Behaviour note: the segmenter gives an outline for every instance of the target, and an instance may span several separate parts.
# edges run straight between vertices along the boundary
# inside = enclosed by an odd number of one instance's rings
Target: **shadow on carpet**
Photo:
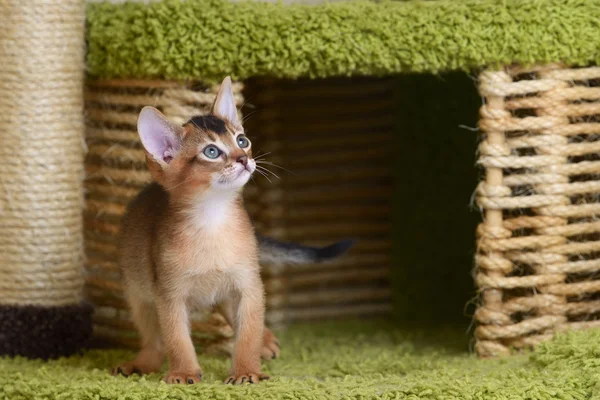
[[[132,357],[133,353],[121,350],[91,350],[82,355],[47,362],[4,358],[0,358],[0,399],[45,399],[54,398],[99,399],[393,399],[588,399],[600,395],[600,331],[577,332],[559,335],[551,342],[539,346],[534,352],[493,360],[479,360],[467,352],[468,336],[464,331],[449,329],[412,331],[376,322],[345,322],[296,326],[281,334],[282,358],[264,364],[265,371],[273,376],[270,381],[253,385],[231,386],[220,383],[227,375],[229,360],[225,357],[200,355],[199,359],[204,372],[204,382],[193,386],[170,386],[160,382],[160,374],[127,378],[109,376],[109,369],[119,362]]]

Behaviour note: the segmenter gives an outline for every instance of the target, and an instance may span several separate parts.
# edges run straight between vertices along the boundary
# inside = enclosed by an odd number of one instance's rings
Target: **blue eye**
[[[237,143],[240,148],[244,148],[248,147],[250,143],[248,139],[243,135],[241,135],[237,137]]]
[[[219,157],[222,153],[217,147],[213,145],[209,145],[203,150],[203,154],[210,159],[215,159]]]

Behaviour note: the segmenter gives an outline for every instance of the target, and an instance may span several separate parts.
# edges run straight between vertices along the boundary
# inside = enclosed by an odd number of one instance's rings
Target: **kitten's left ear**
[[[235,100],[232,89],[232,83],[230,77],[227,76],[222,83],[212,108],[212,113],[224,119],[233,125],[241,128],[241,124],[239,120]]]

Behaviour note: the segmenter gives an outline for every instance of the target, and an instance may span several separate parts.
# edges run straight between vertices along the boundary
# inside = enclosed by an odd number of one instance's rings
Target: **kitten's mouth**
[[[233,185],[236,187],[239,185],[244,185],[250,178],[254,171],[251,165],[247,165],[242,168],[237,169],[228,175],[222,175],[218,178],[217,183],[223,185]]]
[[[253,173],[253,170],[249,164],[248,164],[244,167],[245,168],[241,170],[239,175],[240,175],[245,172],[247,172],[251,174]]]
[[[250,175],[254,172],[252,170],[247,164],[243,170],[242,168],[234,179],[237,179],[241,177],[246,173]]]

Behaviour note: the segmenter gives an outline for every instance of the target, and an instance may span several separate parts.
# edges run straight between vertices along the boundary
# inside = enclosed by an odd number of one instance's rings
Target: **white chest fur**
[[[233,204],[235,200],[235,193],[228,191],[216,191],[204,195],[196,201],[191,210],[190,218],[192,229],[202,230],[208,232],[213,232],[223,228],[232,219]]]

